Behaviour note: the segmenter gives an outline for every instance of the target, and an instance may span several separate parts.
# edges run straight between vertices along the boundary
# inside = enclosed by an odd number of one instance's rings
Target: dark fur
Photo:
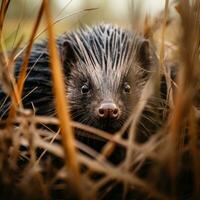
[[[116,26],[102,24],[91,28],[87,27],[61,36],[57,39],[57,44],[63,65],[63,70],[66,77],[66,90],[68,94],[71,110],[72,119],[110,132],[114,132],[120,129],[134,107],[139,98],[142,89],[149,75],[158,65],[158,61],[152,48],[146,40],[136,34]],[[25,83],[23,95],[23,104],[25,108],[36,108],[36,114],[43,115],[55,115],[54,100],[51,87],[52,86],[51,73],[49,66],[49,57],[47,41],[34,44],[29,60],[28,71],[28,75]],[[102,102],[108,100],[114,102],[119,108],[121,116],[117,119],[99,119],[96,114],[96,109]],[[22,57],[19,57],[16,62],[16,76],[18,75],[22,61]],[[81,88],[84,84],[88,84],[90,91],[86,94],[81,94]],[[124,93],[124,82],[130,84],[131,90],[129,94]],[[9,104],[8,100],[1,112],[2,117],[3,116]],[[5,96],[1,90],[0,99],[3,100]]]

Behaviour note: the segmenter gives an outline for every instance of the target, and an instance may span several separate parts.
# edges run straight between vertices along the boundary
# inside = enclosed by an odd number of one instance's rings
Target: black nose
[[[118,107],[116,106],[117,105],[111,102],[105,102],[107,103],[102,103],[98,109],[97,112],[98,110],[98,116],[101,118],[110,118],[114,119],[119,117],[120,111]]]

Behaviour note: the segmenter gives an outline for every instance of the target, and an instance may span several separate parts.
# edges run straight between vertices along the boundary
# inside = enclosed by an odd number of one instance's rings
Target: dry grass
[[[177,5],[177,10],[181,19],[179,40],[174,44],[169,44],[165,36],[166,29],[170,29],[171,24],[167,23],[170,6],[166,0],[165,10],[151,23],[146,19],[144,29],[144,35],[154,42],[160,45],[160,70],[155,72],[146,84],[142,92],[141,99],[136,106],[132,114],[119,132],[113,135],[79,123],[71,121],[68,109],[68,103],[65,98],[63,76],[54,38],[51,15],[47,0],[42,2],[28,45],[23,49],[25,52],[21,72],[17,82],[13,73],[14,62],[19,53],[17,52],[21,39],[9,54],[5,51],[2,33],[6,12],[9,5],[9,0],[3,0],[1,4],[0,29],[0,45],[1,49],[0,60],[0,74],[1,87],[12,100],[12,105],[9,116],[6,120],[2,120],[0,124],[0,189],[1,199],[71,199],[75,198],[82,199],[117,199],[121,194],[121,199],[157,199],[161,200],[174,199],[200,199],[200,177],[199,170],[200,164],[199,151],[200,105],[199,99],[200,83],[200,1],[194,0],[190,5],[188,0],[180,0]],[[21,97],[26,74],[26,70],[30,53],[39,24],[43,16],[46,22],[53,81],[53,89],[56,101],[57,118],[36,116],[33,111],[24,109],[21,101]],[[166,118],[158,131],[150,137],[148,141],[139,145],[135,140],[137,126],[144,109],[153,95],[157,92],[161,74],[165,76],[168,88],[167,97],[167,107],[161,108]],[[100,138],[107,142],[100,153],[73,137],[75,129],[82,129],[89,137]],[[125,148],[126,156],[118,165],[114,165],[108,159],[116,148]],[[178,70],[176,84],[171,78],[171,63],[178,63]],[[56,133],[49,129],[40,129],[41,125],[46,126],[53,125],[60,126],[62,134]],[[174,54],[173,59],[166,57],[169,50],[168,46],[173,46],[170,53]],[[161,43],[154,35],[155,30],[161,34]],[[128,128],[128,135],[126,140],[123,136]],[[141,172],[147,174],[141,176]],[[191,191],[186,190],[191,187]]]

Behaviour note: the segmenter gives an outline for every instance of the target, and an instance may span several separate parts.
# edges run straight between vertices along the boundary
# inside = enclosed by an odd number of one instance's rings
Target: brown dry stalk
[[[35,22],[31,36],[29,42],[27,49],[26,49],[22,65],[21,66],[21,71],[19,76],[18,83],[17,82],[20,97],[21,97],[24,85],[27,69],[28,64],[29,60],[29,58],[31,51],[34,40],[34,38],[35,36],[40,23],[44,8],[43,4],[42,3],[37,17],[37,18]]]
[[[196,134],[194,130],[195,121],[194,118],[193,104],[194,98],[197,92],[196,89],[196,85],[199,80],[199,71],[198,56],[197,52],[199,47],[198,48],[197,43],[199,36],[199,32],[200,24],[194,24],[200,19],[195,16],[194,7],[191,6],[188,0],[182,0],[179,4],[178,10],[181,17],[183,31],[179,47],[180,55],[180,59],[182,63],[178,77],[178,83],[179,87],[175,99],[174,109],[172,113],[172,117],[171,122],[169,133],[171,134],[171,147],[170,170],[173,181],[175,182],[175,178],[177,174],[180,153],[182,153],[183,138],[184,128],[189,119],[189,127],[188,131],[191,135],[191,141],[194,145],[196,138]],[[196,150],[192,148],[193,157],[196,157]],[[194,165],[199,165],[196,161]],[[194,167],[197,168],[197,166]]]
[[[3,27],[5,18],[8,8],[10,1],[11,0],[4,0],[1,2],[0,15],[0,52],[2,55],[2,57],[6,64],[8,61],[7,53],[5,51],[5,46],[2,34],[3,30]]]
[[[74,188],[77,192],[78,196],[81,198],[80,178],[81,178],[79,170],[79,165],[77,160],[77,156],[75,148],[75,144],[73,135],[73,131],[71,126],[70,123],[69,108],[67,99],[65,93],[65,88],[62,71],[61,69],[61,65],[56,46],[55,37],[52,27],[52,23],[49,4],[48,0],[43,0],[44,5],[45,9],[44,10],[46,21],[48,27],[47,34],[48,32],[49,44],[49,50],[51,67],[52,71],[53,89],[55,96],[55,102],[58,118],[59,118],[62,137],[62,141],[65,155],[65,160],[70,176],[72,172],[72,177],[71,181],[75,188]]]
[[[189,116],[189,132],[191,136],[191,141],[190,145],[192,156],[193,168],[195,176],[195,186],[194,190],[197,196],[197,198],[200,192],[200,174],[199,170],[200,168],[199,155],[199,151],[197,147],[198,147],[198,132],[197,118],[195,116],[195,108],[191,109]]]
[[[18,49],[22,41],[22,37],[17,43],[15,47],[13,49],[9,56],[8,62],[3,66],[1,67],[4,67],[3,73],[3,75],[6,80],[6,82],[2,84],[5,84],[4,88],[5,86],[4,92],[8,94],[9,96],[12,92],[13,96],[14,100],[15,99],[13,102],[13,103],[15,107],[17,106],[16,104],[18,97],[18,93],[15,93],[18,91],[15,89],[16,85],[16,81],[14,77],[14,74],[12,73],[13,69],[12,69],[14,65],[14,56],[15,56]],[[0,105],[3,106],[3,105],[4,104]],[[2,88],[3,90],[3,85]]]
[[[84,12],[93,11],[91,10],[95,10],[98,8],[89,8],[87,9],[88,8],[80,10],[79,10],[70,14],[67,15],[63,17],[57,19],[56,17],[55,19],[52,23],[52,26],[56,25],[56,24],[65,19],[69,17],[71,17],[75,15],[80,14]],[[35,34],[34,40],[38,39],[41,35],[47,31],[47,27],[44,28],[40,31],[39,32],[36,36]],[[18,53],[15,57],[16,60],[17,58],[18,57],[24,52],[28,45],[26,44]],[[58,15],[59,17],[59,14]]]
[[[31,36],[29,42],[28,46],[26,49],[24,56],[23,62],[21,66],[21,71],[20,71],[18,80],[17,85],[14,85],[13,92],[13,93],[11,96],[12,102],[8,117],[8,123],[9,125],[15,115],[16,111],[16,107],[15,105],[22,107],[22,103],[21,100],[24,84],[26,78],[27,68],[29,60],[29,58],[34,40],[34,38],[40,23],[44,7],[42,3],[37,18],[35,22]]]
[[[164,73],[166,70],[164,66],[164,57],[165,53],[164,49],[165,37],[166,26],[167,22],[169,6],[169,0],[165,0],[165,5],[164,14],[163,23],[161,35],[161,40],[160,55],[160,68],[161,66],[160,71],[161,69]],[[165,74],[167,74],[166,72]]]
[[[145,181],[139,178],[135,175],[129,172],[126,172],[120,169],[113,166],[108,166],[108,165],[105,167],[98,163],[94,160],[86,156],[79,154],[78,158],[80,159],[80,162],[85,164],[89,166],[95,171],[101,172],[107,174],[111,179],[116,180],[120,182],[121,181],[128,184],[132,185],[141,189],[144,191],[148,192],[152,197],[156,197],[156,199],[163,200],[167,200],[168,198],[163,194],[156,190],[153,186],[149,184]]]
[[[150,16],[148,15],[145,16],[144,24],[143,33],[144,37],[148,39],[152,39],[153,34],[152,30],[152,26],[150,20]]]
[[[10,1],[11,0],[2,0],[0,11],[0,42],[1,40],[1,39],[3,27],[4,22],[6,14]]]

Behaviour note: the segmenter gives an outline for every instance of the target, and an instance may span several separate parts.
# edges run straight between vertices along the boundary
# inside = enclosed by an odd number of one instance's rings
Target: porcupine
[[[91,27],[87,27],[62,35],[56,39],[62,63],[64,75],[66,76],[66,92],[69,99],[71,115],[73,120],[101,129],[108,132],[113,133],[119,130],[127,119],[138,101],[142,90],[152,72],[158,69],[158,61],[153,48],[149,41],[140,36],[136,33],[110,24],[102,24]],[[36,114],[54,116],[55,112],[54,99],[52,89],[51,72],[49,66],[49,60],[48,43],[45,39],[44,41],[34,44],[30,55],[28,67],[28,75],[25,82],[23,94],[23,104],[25,108],[34,108],[36,110]],[[16,76],[18,76],[22,62],[23,56],[20,56],[16,61]],[[9,103],[7,102],[0,113],[6,113]],[[1,101],[5,97],[2,92],[0,93]],[[143,119],[145,123],[148,117]]]
[[[64,74],[66,78],[66,96],[69,100],[71,116],[73,120],[80,122],[111,133],[118,131],[123,125],[130,115],[139,100],[143,88],[149,78],[158,68],[158,60],[153,47],[148,40],[134,32],[109,24],[102,24],[94,26],[82,28],[62,35],[57,38],[57,45],[60,55]],[[56,116],[52,89],[51,70],[49,66],[48,40],[44,40],[34,44],[30,55],[27,76],[24,86],[23,97],[23,106],[26,108],[34,109],[37,115],[41,115]],[[154,129],[158,126],[152,119],[151,113],[145,111],[140,124],[138,128],[138,137],[140,141],[145,141],[149,134],[147,129]],[[98,151],[106,143],[96,141],[92,138],[84,137],[80,137],[79,131],[77,131],[78,139],[87,144]],[[120,161],[122,156],[118,154],[125,153],[119,147],[113,154],[111,161],[116,164]],[[23,56],[20,56],[16,61],[15,68],[16,78],[18,76],[22,62]],[[8,99],[2,108],[1,113],[2,117],[6,116],[9,105]],[[0,99],[3,103],[5,95],[1,90],[0,95]]]

